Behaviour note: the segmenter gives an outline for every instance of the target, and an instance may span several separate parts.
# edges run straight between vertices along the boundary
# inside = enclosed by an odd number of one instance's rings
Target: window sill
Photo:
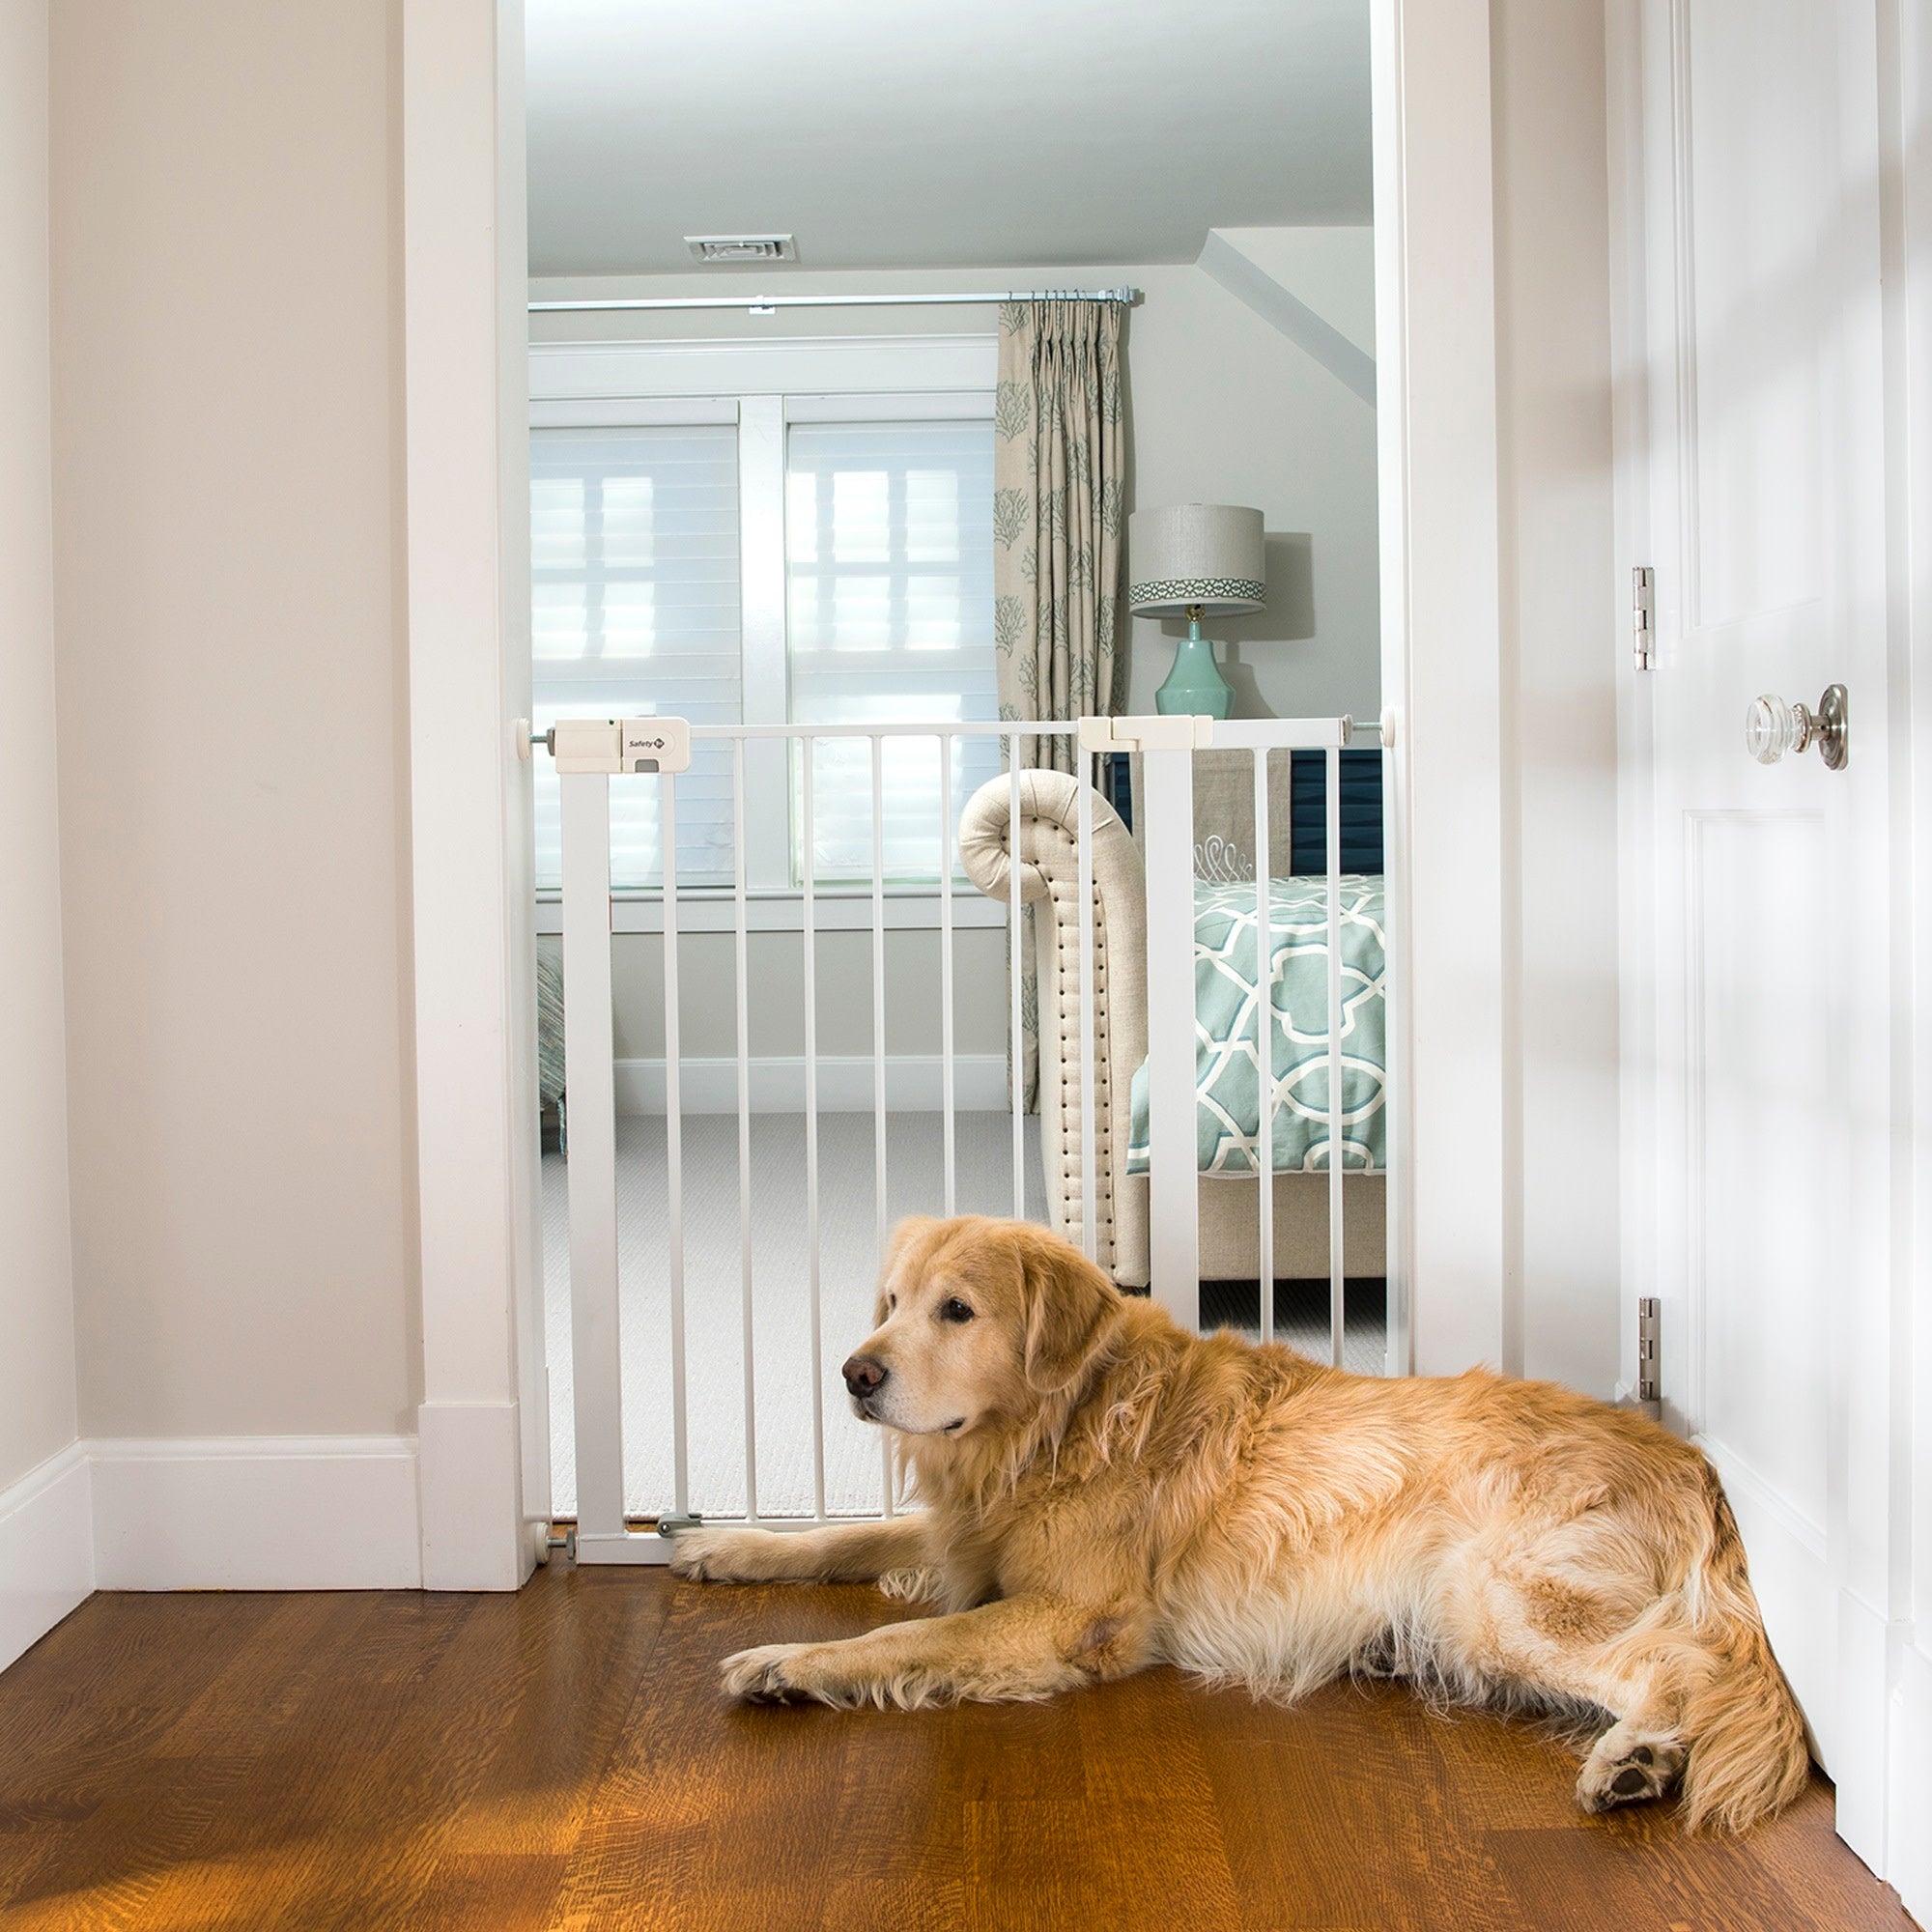
[[[736,930],[736,900],[728,887],[680,890],[676,902],[680,932],[729,933]],[[870,931],[873,908],[869,887],[820,888],[814,899],[814,924],[817,931]],[[939,930],[941,923],[939,893],[931,887],[886,889],[882,922],[888,930]],[[800,932],[805,927],[803,895],[795,890],[766,891],[747,895],[747,926],[750,931]],[[619,891],[611,895],[611,931],[621,933],[660,933],[664,927],[662,895],[656,892]],[[987,898],[969,883],[956,883],[951,898],[954,929],[1000,927],[1007,924],[1009,902]],[[536,895],[536,933],[553,937],[563,931],[560,893],[542,889]]]

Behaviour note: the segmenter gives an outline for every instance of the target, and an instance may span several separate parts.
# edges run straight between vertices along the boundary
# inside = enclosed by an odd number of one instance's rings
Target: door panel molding
[[[1779,1359],[1805,1347],[1799,1325],[1816,1305],[1810,1284],[1787,1305],[1765,1307],[1745,1273],[1753,1241],[1778,1243],[1785,1221],[1761,1214],[1765,1203],[1714,1198],[1719,1179],[1734,1179],[1735,1161],[1726,1155],[1725,1132],[1741,1132],[1737,1120],[1721,1120],[1714,1140],[1712,1093],[1726,1077],[1749,1079],[1752,1070],[1713,1065],[1714,1032],[1739,995],[1720,964],[1736,965],[1737,938],[1728,943],[1716,923],[1752,894],[1750,882],[1735,876],[1742,863],[1770,869],[1796,880],[1813,877],[1826,839],[1824,813],[1803,808],[1775,810],[1699,809],[1684,813],[1685,992],[1684,997],[1684,1356],[1682,1412],[1689,1431],[1725,1444],[1727,1452],[1757,1470],[1757,1480],[1819,1538],[1825,1535],[1823,1483],[1828,1416],[1779,1414],[1780,1431],[1807,1422],[1817,1429],[1818,1509],[1811,1513],[1725,1424],[1725,1407],[1711,1384],[1710,1324],[1757,1299],[1756,1314],[1771,1318],[1758,1358],[1768,1373],[1802,1400],[1802,1364]],[[1819,1030],[1822,1018],[1800,986],[1794,1010],[1771,1028],[1763,1072],[1772,1087],[1764,1107],[1776,1109],[1777,1090],[1807,1056],[1824,1062],[1815,1068],[1820,1112],[1832,1099],[1830,1066],[1837,1029]],[[1821,933],[1814,940],[1827,956],[1812,961],[1811,980],[1829,976],[1831,941]],[[1757,1283],[1770,1288],[1778,1262],[1761,1257]],[[1769,860],[1738,842],[1776,841]],[[1759,1179],[1768,1179],[1778,1150],[1773,1146]],[[1786,1179],[1800,1188],[1811,1178],[1803,1172]]]

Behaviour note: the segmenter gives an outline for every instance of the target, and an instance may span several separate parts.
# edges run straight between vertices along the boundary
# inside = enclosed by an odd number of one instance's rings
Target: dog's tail
[[[1738,1833],[1779,1812],[1802,1793],[1809,1774],[1809,1758],[1801,1713],[1772,1651],[1748,1578],[1744,1548],[1715,1472],[1707,1472],[1706,1487],[1712,1509],[1712,1535],[1685,1586],[1701,1657],[1690,1685],[1681,1730],[1689,1748],[1682,1789],[1686,1824],[1692,1829],[1708,1824]]]

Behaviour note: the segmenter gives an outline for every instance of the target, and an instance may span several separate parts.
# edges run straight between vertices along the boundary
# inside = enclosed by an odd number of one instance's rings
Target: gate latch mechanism
[[[648,773],[674,774],[688,770],[691,763],[691,728],[688,721],[675,715],[616,720],[559,720],[544,734],[525,738],[530,748],[540,745],[550,752],[559,775]]]

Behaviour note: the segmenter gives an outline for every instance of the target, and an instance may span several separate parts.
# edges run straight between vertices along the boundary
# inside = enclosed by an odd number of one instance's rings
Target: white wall
[[[400,552],[395,8],[385,0],[270,10],[241,0],[154,8],[120,0],[63,0],[52,35],[55,563],[71,1169],[82,1429],[94,1438],[412,1434],[418,1374],[403,1052],[407,807],[399,781]],[[41,756],[27,733],[8,753]]]
[[[1505,899],[1519,980],[1505,991],[1515,1063],[1509,1070],[1521,1176],[1520,1223],[1507,1232],[1520,1371],[1610,1395],[1618,1377],[1618,1075],[1615,674],[1620,637],[1612,559],[1608,244],[1604,19],[1599,0],[1552,9],[1539,0],[1493,0],[1491,8],[1498,383],[1499,529],[1506,718],[1506,845],[1514,845]]]
[[[1122,270],[1148,293],[1129,325],[1130,504],[1137,508],[1196,499],[1261,506],[1267,542],[1268,609],[1250,617],[1215,619],[1203,628],[1231,646],[1221,654],[1238,716],[1378,715],[1380,708],[1376,428],[1374,409],[1199,270],[1168,268]],[[1133,618],[1128,711],[1151,712],[1183,621]]]
[[[55,689],[51,556],[48,340],[46,18],[45,0],[0,0],[0,713],[8,737],[0,764],[0,1063],[6,1069],[6,1104],[0,1108],[0,1491],[75,1439],[76,1424],[72,1306],[69,1243],[59,847],[56,826]]]

